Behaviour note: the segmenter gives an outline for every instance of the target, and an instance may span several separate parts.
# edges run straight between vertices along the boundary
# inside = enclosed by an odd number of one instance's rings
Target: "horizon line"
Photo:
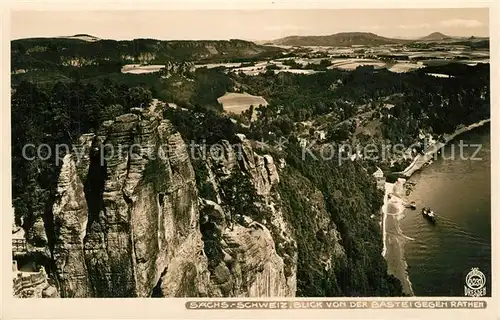
[[[292,37],[313,37],[330,36],[338,34],[355,33],[373,34],[377,36],[391,39],[410,40],[419,40],[434,33],[440,33],[449,38],[469,38],[473,37],[478,38],[490,38],[490,36],[477,35],[473,34],[465,36],[453,35],[445,34],[439,31],[431,32],[425,35],[415,37],[399,36],[391,36],[383,35],[370,31],[340,31],[340,32],[320,34],[314,34],[304,35],[292,34],[278,38],[272,39],[260,39],[238,38],[185,38],[181,39],[177,38],[151,38],[147,37],[125,38],[117,39],[119,38],[107,38],[85,33],[79,33],[72,35],[37,36],[16,38],[11,38],[11,41],[30,39],[40,39],[63,38],[73,38],[79,36],[87,36],[102,40],[127,41],[131,41],[141,39],[147,39],[165,41],[221,41],[240,40],[252,42],[259,42],[272,41]]]

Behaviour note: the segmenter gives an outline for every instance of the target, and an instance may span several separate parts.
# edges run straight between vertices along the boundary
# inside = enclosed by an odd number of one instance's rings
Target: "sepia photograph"
[[[491,159],[490,8],[375,8],[349,9],[303,9],[61,10],[12,10],[10,14],[11,250],[12,298],[220,298],[263,298],[271,299],[392,297],[411,304],[408,308],[428,308],[412,298],[469,298],[468,302],[434,301],[429,308],[484,308],[493,291]],[[216,307],[235,309],[256,308],[255,304],[234,302]],[[212,308],[198,301],[185,304],[187,309]],[[286,303],[258,308],[295,308]]]

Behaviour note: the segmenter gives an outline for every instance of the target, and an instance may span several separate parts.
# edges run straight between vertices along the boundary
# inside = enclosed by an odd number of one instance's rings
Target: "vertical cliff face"
[[[59,181],[57,198],[53,208],[55,224],[55,236],[54,257],[63,295],[72,297],[107,296],[150,296],[161,275],[165,277],[181,275],[188,269],[186,282],[192,282],[198,291],[186,294],[207,295],[208,275],[198,223],[198,201],[193,169],[185,146],[179,134],[153,108],[145,110],[134,109],[133,113],[118,117],[115,121],[107,122],[96,135],[88,135],[83,138],[79,154],[74,153],[65,157]],[[180,282],[169,283],[168,294],[175,296],[185,295]]]
[[[214,284],[224,296],[255,297],[295,296],[296,288],[296,246],[281,211],[277,207],[280,197],[273,189],[280,180],[272,157],[257,155],[244,135],[238,135],[236,144],[232,145],[225,140],[220,143],[218,152],[211,152],[206,162],[206,181],[212,188],[212,199],[202,199],[201,225],[205,247],[210,253],[210,270],[214,280]],[[255,206],[253,218],[251,207],[239,200],[240,207],[231,207],[231,197],[240,200],[248,196],[245,192],[255,193],[256,197],[249,199],[249,204]],[[241,184],[243,180],[248,180],[250,188],[235,191]],[[281,250],[285,245],[291,248],[288,255]],[[260,214],[255,217],[255,211]]]
[[[87,205],[85,199],[83,184],[76,173],[76,166],[70,155],[66,155],[62,167],[57,190],[58,196],[53,208],[54,213],[54,225],[55,241],[53,253],[57,272],[61,286],[60,290],[67,296],[83,297],[90,296],[88,272],[85,263],[83,238],[84,239],[88,220],[87,213]]]
[[[160,296],[171,297],[194,296],[294,296],[296,291],[295,270],[296,266],[295,245],[278,206],[279,196],[272,189],[279,179],[272,157],[256,155],[243,135],[237,148],[224,141],[222,151],[223,157],[210,157],[203,160],[214,195],[212,199],[205,199],[199,196],[192,162],[181,136],[161,114],[161,107],[154,104],[148,109],[136,109],[111,121],[107,121],[97,133],[82,136],[74,152],[65,156],[59,179],[56,198],[53,205],[54,235],[53,259],[62,297],[91,297]],[[224,184],[235,172],[243,175],[259,196],[255,204],[258,210],[266,213],[263,219],[253,219],[245,212],[239,212],[231,207]],[[292,248],[287,256],[280,248],[285,245]]]

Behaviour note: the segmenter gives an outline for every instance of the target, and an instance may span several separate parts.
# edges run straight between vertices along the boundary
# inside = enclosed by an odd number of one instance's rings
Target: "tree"
[[[237,169],[233,171],[230,177],[222,186],[225,201],[231,213],[231,217],[233,218],[235,214],[239,214],[248,216],[255,220],[260,221],[265,217],[264,211],[255,205],[262,202],[262,197],[258,195],[249,177],[245,175],[242,171]]]
[[[125,113],[125,110],[123,106],[119,104],[113,104],[103,108],[100,115],[100,121],[101,123],[107,120],[113,120],[120,115]]]
[[[138,86],[129,89],[129,93],[128,98],[130,106],[131,107],[137,107],[144,108],[148,107],[152,100],[152,95],[151,91],[145,88]]]
[[[331,125],[331,129],[328,130],[327,139],[330,141],[342,141],[347,140],[350,136],[350,127],[348,124],[344,124],[340,126]]]

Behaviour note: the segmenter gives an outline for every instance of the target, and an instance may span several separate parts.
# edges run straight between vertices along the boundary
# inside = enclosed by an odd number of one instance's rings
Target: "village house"
[[[326,132],[321,130],[316,130],[318,131],[315,131],[314,135],[316,139],[322,141],[326,139]]]
[[[377,188],[382,189],[382,191],[385,187],[386,177],[385,179],[383,171],[379,168],[377,166],[377,170],[372,174],[376,180],[377,184]]]

